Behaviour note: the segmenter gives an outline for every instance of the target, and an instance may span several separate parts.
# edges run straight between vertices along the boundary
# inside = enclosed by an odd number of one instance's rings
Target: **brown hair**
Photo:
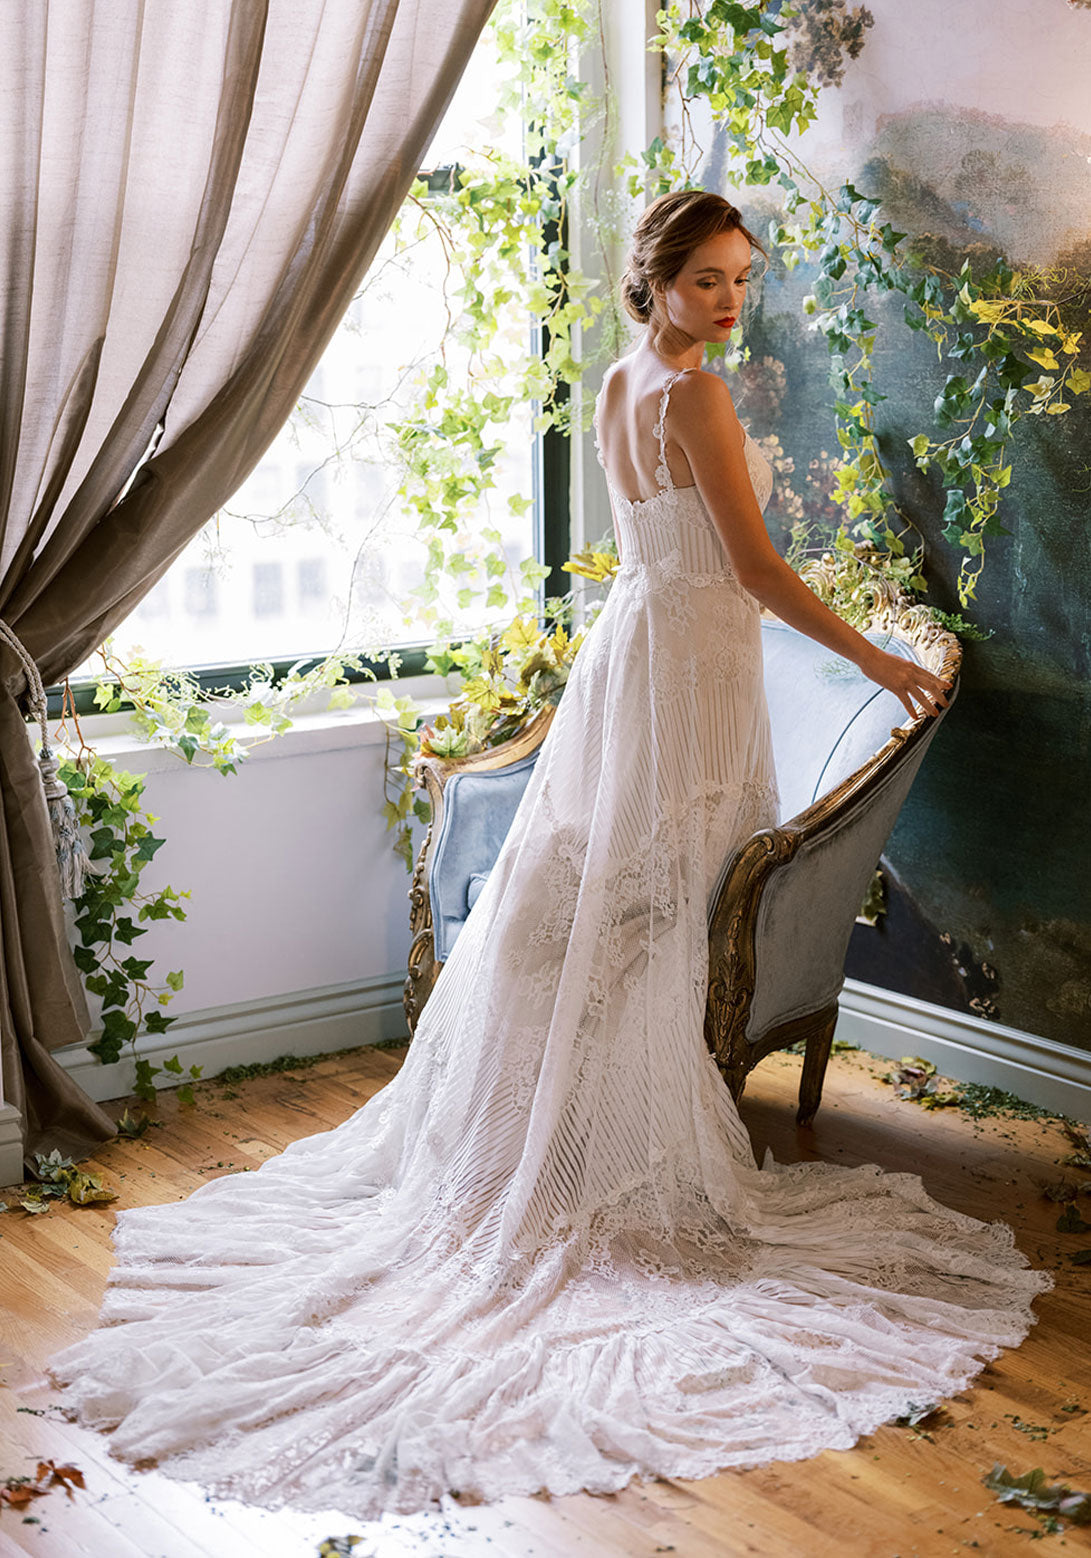
[[[621,299],[628,313],[640,323],[647,323],[653,313],[655,285],[668,285],[679,274],[691,253],[701,244],[722,232],[737,230],[764,256],[765,249],[743,224],[739,210],[722,196],[705,190],[673,191],[660,196],[647,207],[637,223],[626,270],[621,280]]]

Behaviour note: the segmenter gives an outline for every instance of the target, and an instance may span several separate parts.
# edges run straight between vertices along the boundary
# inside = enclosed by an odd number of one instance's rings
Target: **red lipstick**
[[[724,328],[732,328],[735,323],[735,318],[730,316],[715,321],[717,325]]]

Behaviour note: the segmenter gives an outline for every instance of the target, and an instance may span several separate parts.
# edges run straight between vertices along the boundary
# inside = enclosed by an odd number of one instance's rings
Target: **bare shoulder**
[[[597,400],[600,408],[608,405],[617,405],[627,393],[626,388],[628,373],[624,358],[611,362],[604,371]]]
[[[706,410],[735,417],[734,405],[728,386],[720,376],[703,369],[684,370],[674,382],[671,391],[671,402],[695,412]]]
[[[725,443],[729,446],[743,443],[743,434],[728,387],[720,376],[701,369],[688,370],[675,381],[671,391],[671,406],[675,412],[674,423],[675,434],[685,447],[707,441]]]

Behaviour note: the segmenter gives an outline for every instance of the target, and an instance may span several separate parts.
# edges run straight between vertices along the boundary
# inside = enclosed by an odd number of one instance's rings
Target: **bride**
[[[339,1128],[298,1142],[254,1172],[207,1183],[183,1202],[119,1213],[114,1270],[98,1330],[51,1361],[71,1413],[109,1433],[116,1454],[258,1505],[340,1510],[363,1517],[422,1509],[449,1490],[489,1501],[513,1493],[618,1490],[634,1476],[696,1476],[844,1447],[916,1402],[957,1392],[997,1350],[1022,1340],[1048,1276],[1029,1270],[1005,1224],[985,1224],[933,1202],[916,1175],[814,1162],[756,1165],[745,1129],[704,1042],[708,899],[726,855],[754,830],[776,821],[776,790],[761,673],[759,600],[897,694],[911,713],[942,708],[948,689],[932,673],[880,651],[822,606],[771,548],[761,516],[771,472],[738,423],[724,382],[700,368],[705,343],[725,341],[743,306],[753,240],[727,201],[696,190],[662,196],[641,217],[623,292],[628,309],[647,326],[643,342],[607,375],[597,421],[622,562],[605,607],[586,638],[504,848],[441,974],[399,1075]]]

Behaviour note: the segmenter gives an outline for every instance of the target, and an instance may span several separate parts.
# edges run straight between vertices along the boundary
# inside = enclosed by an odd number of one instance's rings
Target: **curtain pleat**
[[[0,579],[0,612],[51,683],[65,676],[121,622],[252,470],[288,416],[348,305],[409,187],[495,0],[191,0],[178,7],[137,0],[16,0],[5,11],[6,49],[0,53]],[[74,1086],[48,1052],[86,1036],[87,1016],[66,943],[44,799],[22,712],[25,680],[10,651],[0,646],[0,1032],[5,1097],[26,1115],[28,1149],[84,1150],[113,1132],[108,1118]]]

